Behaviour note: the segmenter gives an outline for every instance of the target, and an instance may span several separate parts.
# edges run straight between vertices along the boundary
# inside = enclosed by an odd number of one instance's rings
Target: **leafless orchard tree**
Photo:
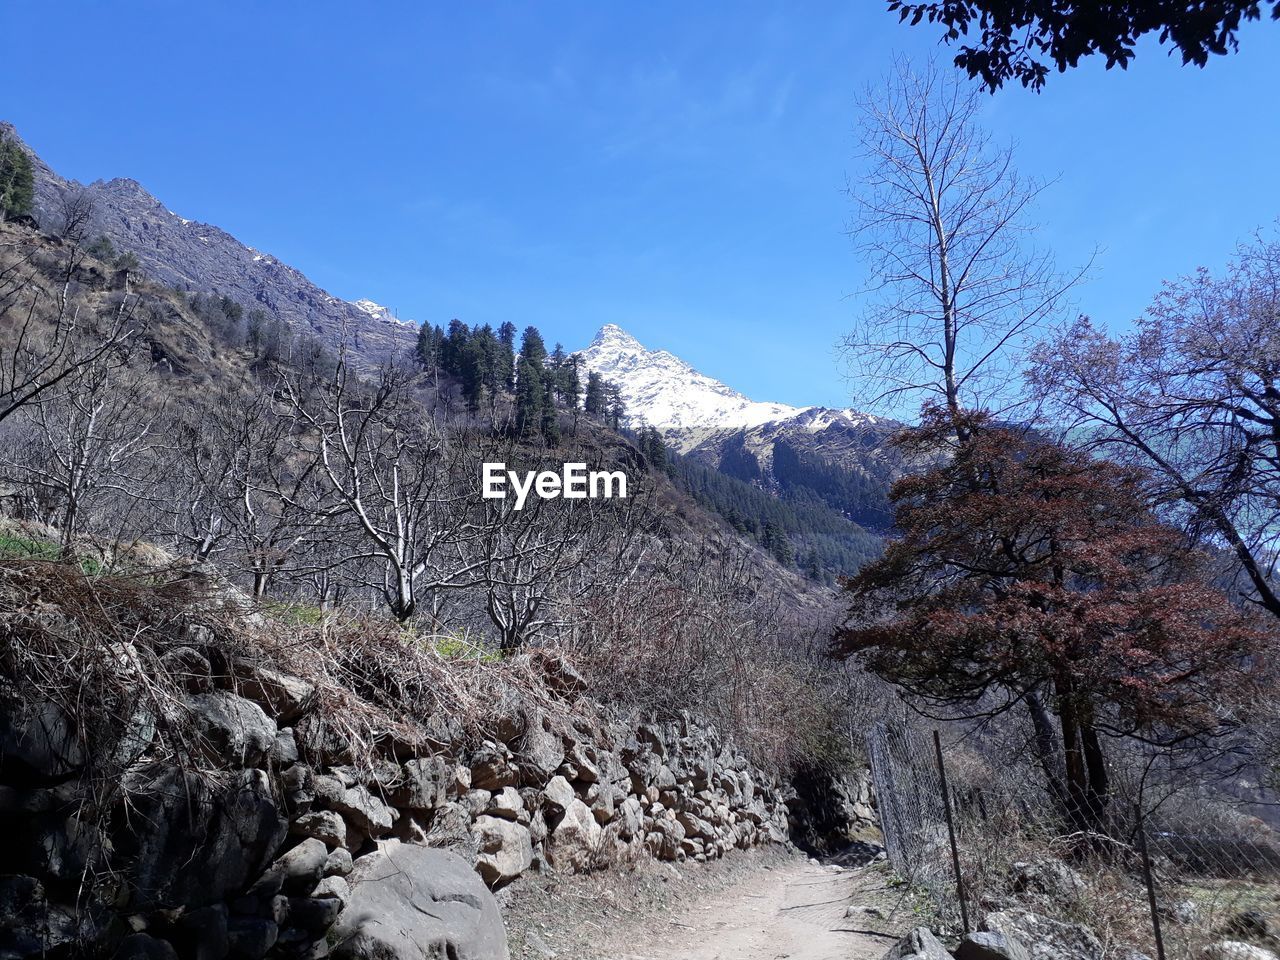
[[[1051,317],[1079,274],[1067,278],[1057,272],[1049,255],[1031,245],[1030,207],[1044,185],[1020,179],[1014,167],[1011,147],[996,147],[979,123],[980,94],[951,71],[930,63],[918,68],[899,58],[881,90],[870,90],[862,100],[861,140],[868,168],[863,180],[849,189],[857,210],[851,231],[868,266],[875,295],[843,343],[853,387],[867,406],[901,412],[909,401],[935,400],[954,412],[964,407],[998,407],[1009,402],[1009,358]]]
[[[248,393],[236,387],[226,391],[198,411],[180,411],[170,425],[168,485],[173,538],[192,559],[201,562],[216,554],[251,577],[253,596],[264,597],[272,577],[292,570],[295,565],[309,569],[313,564],[296,556],[300,546],[316,533],[326,518],[319,482],[319,463],[292,435],[295,419],[282,413],[272,391],[261,386]]]
[[[476,585],[486,560],[476,547],[485,535],[484,519],[476,507],[480,463],[467,467],[480,439],[447,428],[410,402],[407,373],[391,365],[383,369],[375,383],[366,385],[351,371],[343,354],[329,378],[305,383],[286,380],[284,386],[300,425],[299,436],[312,445],[329,492],[357,531],[345,562],[373,561],[381,576],[367,584],[378,591],[392,615],[403,623],[420,611],[422,597]]]
[[[38,250],[33,244],[0,244],[0,422],[102,360],[121,345],[135,332],[134,311],[136,301],[126,297],[109,317],[82,316],[82,306],[72,296],[73,281],[83,261],[83,253],[74,245],[65,251],[65,263],[60,264],[60,279],[53,289],[46,288],[32,262]]]
[[[1197,537],[1219,544],[1233,555],[1242,574],[1243,596],[1276,617],[1280,617],[1280,597],[1275,578],[1280,548],[1280,237],[1263,235],[1241,248],[1225,276],[1216,277],[1204,271],[1166,286],[1132,334],[1114,339],[1084,320],[1038,349],[1029,376],[1051,422],[1066,424],[1067,433],[1114,458],[1139,464],[1151,472],[1158,500]]]
[[[638,557],[630,548],[649,524],[648,499],[635,490],[626,500],[550,499],[532,498],[517,512],[512,499],[493,500],[482,548],[485,561],[482,572],[486,611],[504,650],[514,650],[538,641],[570,622],[572,603],[591,591],[615,591],[638,564]]]
[[[150,478],[145,470],[147,454],[154,443],[153,430],[158,410],[145,400],[148,368],[133,361],[127,348],[119,345],[91,362],[79,365],[53,389],[23,408],[28,443],[20,450],[9,450],[3,461],[10,475],[30,486],[43,519],[59,530],[61,546],[68,554],[93,513],[111,497],[118,498],[124,512],[130,514],[145,497]]]

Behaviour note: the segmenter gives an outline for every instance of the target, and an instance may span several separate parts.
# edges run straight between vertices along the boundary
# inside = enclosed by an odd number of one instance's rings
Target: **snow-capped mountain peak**
[[[403,326],[417,326],[411,321],[401,320],[394,315],[390,309],[369,299],[360,299],[352,302],[352,305],[373,319],[381,322],[397,324]]]
[[[589,346],[577,355],[588,369],[618,384],[632,422],[656,427],[685,446],[694,443],[710,432],[754,426],[791,418],[809,409],[780,404],[754,401],[720,382],[699,372],[683,360],[666,351],[648,349],[618,325],[606,324],[599,331]]]

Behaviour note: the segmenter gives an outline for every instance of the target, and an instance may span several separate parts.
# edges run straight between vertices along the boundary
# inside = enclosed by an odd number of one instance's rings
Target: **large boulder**
[[[244,769],[224,785],[215,784],[191,772],[166,764],[152,764],[132,770],[123,783],[126,800],[115,828],[115,848],[134,891],[132,906],[136,909],[184,905],[190,908],[220,901],[262,872],[286,837],[288,824],[277,805],[264,771]]]
[[[506,938],[497,903],[478,875],[460,858],[443,850],[389,841],[379,845],[378,851],[359,858],[349,879],[352,898],[328,936],[336,960],[509,960]]]
[[[543,789],[544,799],[551,813],[558,815],[563,813],[577,798],[574,789],[565,777],[557,775],[551,779]]]
[[[315,838],[307,838],[280,856],[271,866],[259,883],[270,885],[272,894],[283,890],[290,893],[300,893],[310,891],[321,878],[330,852],[322,841]]]
[[[1009,940],[1023,944],[1033,960],[1101,960],[1103,953],[1102,945],[1094,931],[1082,924],[1069,923],[1022,910],[1008,910],[985,915],[980,931],[998,934]]]
[[[533,853],[529,828],[509,819],[485,815],[477,818],[472,829],[478,843],[480,852],[475,867],[487,884],[495,889],[515,879],[532,865]]]
[[[655,854],[659,859],[671,861],[681,859],[683,851],[683,843],[685,839],[685,830],[678,820],[671,817],[664,817],[655,822],[654,833],[657,839],[655,845]]]
[[[340,814],[332,810],[309,812],[298,817],[289,825],[291,833],[320,840],[330,847],[341,847],[346,846],[349,828]]]
[[[525,709],[525,725],[523,733],[515,747],[516,763],[523,773],[525,782],[533,783],[544,782],[555,773],[565,758],[564,747],[562,736],[550,716],[537,707],[530,706]]]
[[[340,801],[333,804],[334,808],[342,814],[349,825],[363,833],[375,837],[390,831],[399,817],[399,813],[370,792],[366,787],[358,784],[345,790]]]
[[[618,808],[618,814],[619,834],[623,840],[630,840],[642,832],[644,819],[643,808],[639,800],[634,797],[628,796]]]
[[[277,727],[256,703],[226,691],[220,690],[191,696],[188,702],[197,731],[211,760],[221,766],[255,767],[261,765],[275,744]]]
[[[471,759],[470,768],[472,788],[492,791],[507,786],[518,785],[520,776],[517,768],[509,762],[507,748],[490,743],[479,749]]]
[[[1020,942],[1003,934],[990,932],[977,932],[966,934],[954,952],[955,960],[1029,960],[1029,954]]]
[[[470,862],[474,862],[477,854],[476,842],[471,830],[472,823],[470,814],[460,803],[448,802],[436,810],[426,832],[426,842],[429,846],[449,849]]]
[[[412,759],[405,763],[396,782],[390,789],[389,797],[397,807],[418,810],[429,810],[446,802],[449,798],[449,789],[453,771],[452,765],[438,754],[429,757]]]
[[[256,703],[283,725],[287,725],[305,715],[317,701],[317,691],[314,685],[300,679],[257,665],[240,665],[245,672],[239,687],[240,694]]]
[[[76,775],[87,762],[86,746],[75,725],[61,707],[49,702],[40,702],[25,708],[15,704],[0,704],[0,782],[25,786],[44,786],[65,781]]]
[[[514,787],[506,787],[492,795],[484,812],[490,815],[510,820],[523,820],[527,822],[528,816],[521,794]]]

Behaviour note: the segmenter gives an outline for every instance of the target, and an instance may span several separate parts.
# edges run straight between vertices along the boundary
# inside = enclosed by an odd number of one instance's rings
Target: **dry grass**
[[[316,713],[350,748],[356,763],[372,763],[388,752],[433,752],[499,736],[502,719],[514,715],[517,704],[536,703],[547,712],[567,718],[589,714],[587,702],[572,703],[548,691],[544,679],[551,658],[544,655],[501,659],[453,656],[454,647],[376,618],[334,612],[300,625],[293,616],[277,619],[253,607],[240,593],[189,568],[172,567],[137,574],[89,576],[75,564],[32,559],[0,560],[0,696],[21,714],[52,702],[73,718],[87,755],[96,759],[95,776],[110,777],[109,760],[142,719],[156,730],[147,750],[152,757],[197,766],[203,754],[193,739],[186,693],[188,678],[165,656],[180,647],[194,647],[211,662],[216,684],[234,689],[252,667],[274,669],[305,680],[316,687]],[[442,744],[442,729],[462,742]]]
[[[807,611],[802,617],[767,585],[747,581],[744,571],[731,569],[722,555],[704,561],[636,580],[595,598],[581,611],[582,637],[571,653],[590,679],[592,691],[604,701],[649,716],[665,717],[687,710],[712,724],[762,768],[781,773],[799,762],[846,761],[851,748],[850,717],[870,696],[865,679],[858,671],[835,664],[826,655],[826,611]]]

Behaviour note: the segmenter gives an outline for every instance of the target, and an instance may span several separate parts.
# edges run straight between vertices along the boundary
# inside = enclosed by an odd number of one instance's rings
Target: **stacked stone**
[[[431,749],[385,736],[375,757],[359,756],[318,708],[315,690],[302,680],[242,662],[219,674],[196,645],[166,653],[170,668],[183,676],[198,755],[179,759],[152,755],[156,723],[140,715],[120,743],[119,782],[105,785],[83,775],[89,764],[75,720],[50,703],[0,716],[0,827],[10,839],[0,854],[0,955],[22,958],[85,942],[120,957],[285,958],[395,956],[389,925],[368,923],[398,898],[438,898],[448,909],[409,908],[397,929],[406,943],[436,942],[460,956],[503,956],[501,920],[490,892],[533,868],[583,872],[635,857],[706,861],[736,848],[787,840],[787,811],[780,783],[688,716],[661,723],[602,722],[542,707],[568,695],[538,689],[496,721],[493,739],[469,744],[454,718],[429,719]],[[390,889],[407,867],[385,868],[392,857],[422,873],[421,881]]]

